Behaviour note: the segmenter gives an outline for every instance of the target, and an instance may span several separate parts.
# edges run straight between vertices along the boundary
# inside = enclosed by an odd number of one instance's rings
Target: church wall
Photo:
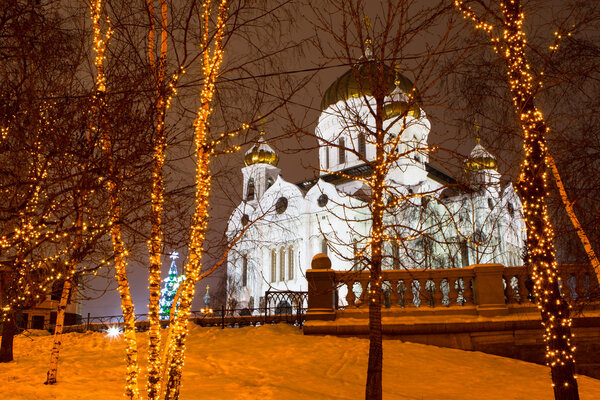
[[[433,193],[424,197],[413,197],[410,206],[386,216],[388,222],[397,221],[402,228],[395,233],[404,244],[396,251],[390,242],[383,247],[389,259],[398,250],[398,262],[386,262],[386,268],[445,268],[494,262],[510,265],[520,264],[520,253],[525,237],[520,202],[511,184],[501,189],[499,174],[494,169],[480,170],[474,169],[469,177],[470,188],[450,198],[441,198],[442,184],[429,176],[425,167],[428,161],[427,144],[431,126],[422,109],[418,120],[407,116],[406,121],[398,120],[390,127],[391,119],[385,122],[390,134],[400,136],[397,150],[404,155],[388,174],[387,183],[401,194]],[[253,262],[252,282],[234,294],[244,305],[253,296],[256,306],[266,290],[307,290],[305,273],[314,255],[323,251],[323,238],[329,242],[327,252],[335,270],[349,270],[354,266],[355,242],[358,248],[367,244],[370,225],[368,208],[354,209],[361,201],[351,196],[363,188],[360,181],[349,181],[336,186],[320,181],[305,194],[297,186],[282,180],[279,168],[264,164],[253,164],[243,169],[246,200],[247,179],[255,178],[255,199],[239,206],[230,218],[228,233],[240,229],[242,216],[246,213],[250,221],[256,221],[228,258],[228,272],[234,285],[241,275],[240,254],[246,254]],[[375,123],[362,98],[351,98],[331,106],[321,114],[315,133],[320,139],[319,159],[322,172],[342,170],[363,163],[356,155],[346,150],[343,164],[339,162],[338,140],[344,137],[344,147],[359,149],[359,128],[354,124],[347,125],[346,121],[355,121],[358,115],[370,126]],[[281,264],[289,263],[288,253],[291,245],[293,250],[294,279],[280,280]],[[375,146],[366,142],[365,147],[366,159],[375,159]],[[473,150],[495,162],[492,156],[479,144]],[[287,199],[287,208],[281,210],[274,206],[281,197]],[[394,92],[388,100],[405,100],[405,95]],[[319,205],[318,199],[325,195],[329,199],[326,205]],[[267,179],[278,175],[271,187],[267,187]],[[276,279],[271,278],[271,267],[274,260]]]

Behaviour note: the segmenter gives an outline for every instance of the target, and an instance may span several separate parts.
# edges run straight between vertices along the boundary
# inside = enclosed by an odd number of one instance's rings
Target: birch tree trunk
[[[223,58],[223,49],[222,45],[227,13],[227,0],[223,0],[219,2],[216,24],[216,32],[214,36],[214,48],[211,55],[209,44],[209,27],[211,12],[211,0],[203,0],[203,31],[201,47],[203,51],[203,69],[204,81],[200,96],[200,105],[194,125],[194,140],[197,158],[195,186],[196,184],[195,209],[191,230],[190,245],[190,258],[185,268],[186,277],[182,283],[181,299],[176,319],[173,323],[173,336],[168,344],[169,360],[162,377],[165,381],[165,399],[173,400],[179,398],[179,393],[185,352],[185,348],[191,304],[195,293],[195,286],[198,281],[201,267],[202,250],[208,219],[208,211],[211,177],[209,168],[211,152],[211,144],[208,138],[208,119],[212,111],[211,104],[215,89],[215,83],[218,76]]]
[[[94,123],[91,129],[98,129],[101,140],[102,151],[108,165],[107,187],[110,199],[109,222],[113,248],[115,273],[118,284],[118,291],[120,295],[121,307],[124,319],[124,336],[126,347],[126,362],[127,366],[125,396],[131,399],[140,399],[138,383],[139,368],[137,356],[137,345],[135,327],[135,316],[126,269],[126,252],[122,238],[120,194],[119,175],[114,155],[114,148],[115,144],[107,123],[105,113],[105,100],[106,80],[104,74],[104,65],[106,46],[111,34],[110,26],[103,35],[100,22],[103,5],[103,0],[96,0],[91,6],[91,14],[94,31],[94,50],[96,54],[95,63],[97,73],[95,85],[96,91],[94,99],[93,118]]]
[[[161,38],[160,55],[156,66],[154,43],[155,39],[154,12],[153,0],[148,0],[147,4],[150,21],[150,29],[148,35],[148,56],[156,88],[156,112],[154,150],[153,159],[151,209],[151,233],[149,247],[150,257],[149,280],[149,289],[150,293],[148,317],[149,321],[148,376],[147,390],[149,400],[155,400],[160,393],[160,308],[159,304],[160,296],[161,268],[162,232],[162,214],[164,199],[164,186],[163,169],[166,143],[165,118],[167,105],[165,87],[166,58],[167,54],[167,5],[166,0],[160,0],[161,10]]]
[[[71,290],[71,283],[69,280],[65,280],[62,290],[56,318],[53,346],[51,352],[49,367],[47,373],[46,385],[57,383],[57,372],[60,348],[64,322],[64,318],[68,300]]]
[[[550,154],[547,154],[546,160],[551,169],[555,183],[558,189],[567,214],[574,227],[588,257],[596,275],[598,282],[600,282],[600,262],[576,214],[572,203],[569,199],[556,164],[553,158]]]

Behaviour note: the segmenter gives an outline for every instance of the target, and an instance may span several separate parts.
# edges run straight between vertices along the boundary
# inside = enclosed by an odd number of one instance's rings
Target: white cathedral
[[[266,290],[307,291],[305,272],[310,266],[312,257],[319,253],[329,254],[334,270],[363,269],[370,229],[369,188],[367,182],[372,172],[376,149],[366,130],[375,124],[372,113],[375,103],[370,91],[372,64],[368,61],[339,77],[325,92],[315,133],[319,140],[320,177],[295,184],[285,181],[278,166],[279,157],[262,137],[245,153],[243,173],[243,200],[229,218],[227,234],[230,241],[236,241],[227,259],[227,296],[234,300],[238,308],[262,307]],[[387,143],[392,143],[398,157],[389,168],[386,178],[386,197],[388,204],[385,215],[384,269],[439,268],[454,268],[483,263],[500,263],[507,266],[520,265],[526,236],[521,203],[511,183],[502,183],[495,158],[478,142],[464,163],[466,183],[462,184],[429,164],[428,139],[431,125],[424,111],[410,104],[408,95],[413,89],[413,82],[388,67],[385,73],[390,82],[384,105],[384,127]]]

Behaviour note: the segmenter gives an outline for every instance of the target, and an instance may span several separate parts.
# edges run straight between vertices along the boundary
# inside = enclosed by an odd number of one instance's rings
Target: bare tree
[[[539,105],[544,99],[542,86],[553,81],[546,79],[545,73],[553,70],[551,60],[564,40],[582,29],[582,25],[597,18],[597,9],[585,6],[577,10],[570,4],[563,11],[556,14],[562,22],[554,27],[554,36],[549,42],[549,52],[527,44],[525,26],[527,13],[518,0],[505,2],[471,1],[456,1],[455,5],[467,19],[471,20],[488,38],[500,61],[505,81],[511,98],[519,129],[522,133],[522,141],[524,157],[521,167],[519,189],[523,202],[525,219],[527,224],[527,242],[528,250],[526,262],[532,266],[535,283],[534,287],[545,327],[544,339],[547,345],[546,353],[547,363],[551,369],[555,399],[579,399],[574,362],[574,347],[572,342],[570,309],[566,301],[561,295],[556,273],[557,268],[554,243],[554,231],[548,214],[547,177],[549,168],[558,190],[568,218],[572,221],[584,249],[597,273],[598,261],[593,248],[575,213],[573,205],[569,199],[553,156],[548,150],[549,122]]]
[[[319,45],[322,56],[330,62],[349,66],[349,71],[330,86],[324,94],[317,136],[324,153],[320,155],[322,172],[350,182],[345,189],[355,199],[346,204],[332,204],[331,208],[338,219],[349,221],[349,235],[329,230],[325,240],[330,243],[329,249],[341,248],[338,257],[354,261],[354,269],[368,269],[370,277],[366,299],[369,307],[369,355],[365,399],[381,399],[383,357],[381,315],[383,292],[382,269],[400,261],[399,267],[412,267],[426,263],[431,264],[432,255],[424,245],[420,256],[414,249],[416,245],[438,240],[449,241],[438,235],[443,225],[449,223],[453,216],[439,214],[436,200],[443,188],[453,184],[447,177],[434,184],[427,183],[427,166],[432,148],[428,145],[427,138],[431,124],[424,111],[428,101],[434,102],[431,87],[446,71],[433,70],[433,66],[453,44],[452,20],[444,31],[425,44],[419,36],[436,26],[447,9],[443,2],[426,6],[413,1],[388,1],[371,10],[364,1],[329,1],[326,7],[313,6],[317,31],[327,36]],[[413,71],[414,81],[399,71]],[[400,248],[404,249],[411,262],[398,254]],[[368,17],[370,10],[375,16],[372,25]]]
[[[102,203],[101,197],[88,195],[98,189],[98,182],[86,179],[84,171],[96,171],[101,159],[89,149],[85,135],[87,100],[84,89],[78,82],[77,73],[84,59],[84,41],[78,31],[70,29],[72,22],[60,15],[61,10],[59,2],[52,1],[41,4],[19,0],[4,8],[0,28],[2,32],[2,99],[0,115],[3,134],[1,146],[2,167],[1,188],[5,201],[1,212],[3,221],[1,235],[2,245],[1,256],[9,271],[4,276],[2,297],[5,325],[2,347],[7,360],[12,358],[10,334],[14,331],[15,312],[34,306],[43,300],[56,283],[75,279],[73,266],[97,253],[97,241],[104,235],[103,220],[98,213],[87,213],[85,225],[82,225],[81,201]],[[78,245],[72,245],[76,236]]]

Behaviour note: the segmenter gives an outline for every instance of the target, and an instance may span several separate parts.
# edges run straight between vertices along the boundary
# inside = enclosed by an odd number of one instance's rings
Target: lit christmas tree
[[[176,261],[178,254],[177,252],[172,252],[170,256],[172,260],[168,276],[164,280],[164,286],[161,290],[161,296],[159,304],[160,308],[160,319],[169,319],[170,310],[180,284],[184,278],[184,275],[179,276]]]

